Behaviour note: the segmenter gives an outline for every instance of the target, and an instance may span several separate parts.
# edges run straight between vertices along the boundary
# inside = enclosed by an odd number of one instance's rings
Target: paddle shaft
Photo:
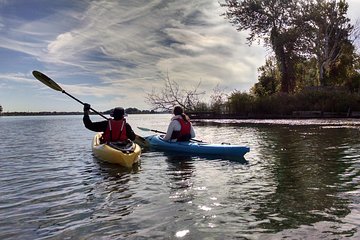
[[[85,105],[85,103],[84,103],[70,94],[68,93],[64,90],[62,90],[62,94],[63,93],[70,97],[78,102],[83,105]],[[95,113],[99,115],[107,120],[108,120],[108,118],[102,114],[90,107],[90,111],[91,110]]]
[[[151,129],[149,130],[157,133],[167,134],[166,133],[166,132],[161,131],[153,129]]]
[[[166,132],[161,131],[153,129],[144,128],[142,127],[137,127],[141,130],[146,131],[150,131],[163,134],[166,134]],[[189,139],[192,141],[199,142],[203,142],[202,140],[198,140],[193,138]]]

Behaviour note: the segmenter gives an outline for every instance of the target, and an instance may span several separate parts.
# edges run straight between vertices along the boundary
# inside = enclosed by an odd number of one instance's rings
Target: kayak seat
[[[118,142],[108,142],[107,144],[111,147],[115,149],[119,150],[125,153],[130,153],[134,152],[135,148],[136,145],[131,141],[129,140],[130,141]]]

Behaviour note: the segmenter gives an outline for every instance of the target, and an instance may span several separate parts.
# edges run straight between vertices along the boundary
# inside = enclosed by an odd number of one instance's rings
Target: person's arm
[[[92,131],[99,132],[104,132],[106,130],[108,123],[107,121],[96,122],[92,122],[89,116],[84,114],[83,120],[84,126],[88,129]]]
[[[133,141],[135,140],[136,136],[130,125],[127,123],[126,124],[126,134],[129,139]]]
[[[195,138],[196,134],[195,136],[195,132],[193,127],[191,124],[190,135],[191,133],[191,138]]]
[[[175,127],[176,121],[172,120],[169,125],[165,136],[164,135],[163,139],[168,141],[171,140],[171,137]]]
[[[88,104],[84,104],[84,111],[83,122],[85,127],[90,130],[97,132],[103,132],[106,130],[108,123],[107,121],[96,122],[92,122],[89,116],[90,105]]]

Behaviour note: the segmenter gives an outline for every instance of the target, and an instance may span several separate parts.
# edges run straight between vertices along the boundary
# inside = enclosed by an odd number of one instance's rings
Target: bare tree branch
[[[154,110],[166,110],[171,111],[176,105],[180,105],[186,111],[193,111],[200,102],[199,97],[205,93],[205,91],[199,92],[199,88],[201,83],[201,80],[193,89],[189,90],[185,89],[181,89],[179,85],[176,81],[170,79],[169,75],[168,73],[165,79],[164,77],[164,88],[159,91],[159,92],[154,89],[153,88],[152,92],[147,94],[146,101],[153,106]]]

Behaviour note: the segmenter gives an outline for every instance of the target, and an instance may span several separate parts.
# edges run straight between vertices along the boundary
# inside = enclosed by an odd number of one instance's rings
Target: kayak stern
[[[92,143],[92,151],[95,157],[101,160],[109,163],[118,164],[125,167],[130,168],[136,163],[140,161],[139,160],[141,152],[141,148],[138,144],[134,143],[135,147],[134,151],[128,152],[124,152],[109,146],[110,145],[100,143],[100,141],[101,133],[97,133],[94,137]]]

